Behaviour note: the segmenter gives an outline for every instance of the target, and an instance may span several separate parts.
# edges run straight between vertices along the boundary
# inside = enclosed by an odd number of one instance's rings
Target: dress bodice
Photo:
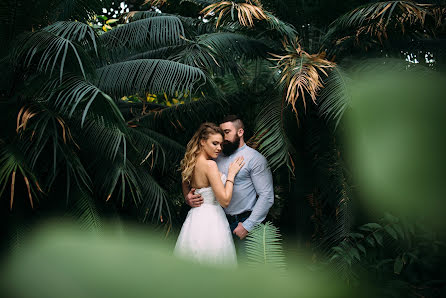
[[[203,204],[206,204],[219,205],[211,186],[207,187],[201,188],[195,190],[195,194],[199,194],[202,196],[203,200]],[[224,185],[225,183],[227,178],[225,174],[221,174],[221,179],[223,183]]]

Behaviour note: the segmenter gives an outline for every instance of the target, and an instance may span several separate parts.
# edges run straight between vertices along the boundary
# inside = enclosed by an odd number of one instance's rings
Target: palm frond
[[[126,146],[127,146],[125,130],[116,126],[108,124],[98,117],[88,117],[85,121],[82,127],[81,122],[80,115],[71,121],[73,126],[76,130],[76,136],[81,150],[88,150],[88,152],[96,154],[110,161],[115,161],[118,154],[122,156],[126,157],[127,151]]]
[[[99,78],[98,87],[107,93],[119,98],[123,96],[139,93],[144,94],[148,92],[155,93],[165,92],[173,95],[175,91],[192,90],[200,81],[204,84],[206,77],[202,70],[173,61],[154,59],[138,59],[140,60],[127,61],[114,64],[98,69],[98,76]]]
[[[171,59],[185,64],[198,67],[212,73],[225,73],[228,69],[237,72],[238,68],[238,62],[242,57],[251,58],[256,58],[261,57],[266,53],[268,48],[261,40],[253,39],[241,34],[226,32],[214,33],[197,36],[196,41],[189,41],[189,45],[182,51],[171,57]]]
[[[98,36],[92,27],[88,25],[81,22],[60,21],[41,29],[44,31],[50,32],[56,35],[82,45],[82,46],[93,49],[98,56]]]
[[[192,43],[176,54],[169,57],[172,61],[175,61],[187,65],[199,68],[206,71],[210,73],[215,73],[223,71],[223,63],[218,61],[219,57],[215,55],[211,49],[204,47],[197,43]]]
[[[143,4],[144,5],[150,4],[150,6],[161,6],[167,2],[167,0],[145,0]]]
[[[29,201],[32,209],[34,205],[34,198],[37,198],[43,192],[34,174],[29,166],[23,153],[16,144],[1,144],[0,149],[0,196],[2,195],[6,187],[10,182],[10,209],[12,209],[14,199],[16,182],[21,178],[24,180],[27,190]]]
[[[281,270],[285,269],[286,265],[285,262],[285,257],[281,243],[281,236],[278,228],[274,226],[270,221],[265,224],[257,224],[254,228],[248,235],[246,239],[246,252],[249,265],[253,266],[264,265],[268,265]]]
[[[67,123],[57,112],[50,109],[48,105],[43,102],[35,102],[21,108],[17,117],[17,133],[19,137],[17,146],[26,158],[26,161],[34,175],[40,178],[43,187],[49,190],[60,173],[66,168],[66,186],[67,201],[70,196],[70,189],[74,181],[78,188],[87,190],[91,190],[91,180],[76,151],[79,147],[72,134],[72,130],[71,123]]]
[[[173,46],[168,46],[146,51],[130,56],[128,56],[128,52],[126,51],[127,52],[126,57],[125,57],[120,61],[125,61],[143,59],[162,59],[166,60],[175,53],[177,53],[177,52],[185,47],[185,45],[177,45]]]
[[[289,40],[296,40],[297,36],[297,32],[295,28],[291,25],[283,21],[276,17],[271,13],[267,11],[265,11],[266,17],[267,15],[266,22],[269,25],[270,29],[274,30],[280,33],[281,35]]]
[[[187,37],[193,37],[199,35],[211,33],[216,33],[216,28],[212,22],[205,22],[205,20],[201,18],[196,18],[181,16],[177,17],[182,21],[185,31]],[[220,32],[224,31],[228,31],[233,32],[237,26],[233,24],[230,24],[234,27],[230,28],[223,25],[218,28]]]
[[[142,190],[140,181],[138,177],[141,175],[129,159],[126,159],[126,155],[118,152],[116,159],[112,162],[96,161],[102,163],[102,166],[95,167],[96,171],[94,173],[94,184],[97,189],[99,197],[103,198],[107,201],[109,201],[113,194],[116,194],[116,198],[120,198],[122,206],[123,206],[125,202],[126,194],[130,193],[136,206],[142,199]]]
[[[17,117],[17,126],[16,131],[21,140],[24,140],[23,148],[29,162],[31,168],[34,169],[38,159],[41,154],[49,145],[53,152],[52,160],[53,166],[52,175],[56,176],[56,166],[60,143],[73,143],[76,145],[71,134],[71,130],[66,124],[62,117],[61,117],[42,104],[35,103],[30,105],[21,107]]]
[[[101,117],[105,121],[119,126],[123,124],[124,119],[114,101],[109,96],[94,85],[73,74],[68,74],[63,77],[61,84],[59,86],[58,81],[54,80],[47,83],[40,92],[42,97],[43,96],[47,95],[48,101],[53,109],[69,117],[69,118],[79,111],[82,111],[81,124],[83,126],[88,113],[91,113]]]
[[[315,54],[309,54],[302,50],[301,46],[299,44],[294,42],[290,45],[284,42],[284,46],[287,52],[287,55],[281,55],[271,54],[274,58],[270,59],[277,62],[277,68],[280,69],[282,77],[280,83],[284,82],[286,91],[286,101],[292,105],[293,110],[298,117],[298,112],[296,107],[297,99],[302,95],[302,101],[306,111],[306,106],[305,93],[309,94],[314,104],[316,104],[316,97],[318,92],[323,86],[320,72],[326,76],[327,74],[326,69],[335,67],[335,63],[325,60],[325,53]]]
[[[224,110],[222,103],[225,101],[217,95],[203,97],[196,101],[190,101],[183,104],[164,108],[151,111],[132,120],[130,123],[139,124],[145,127],[149,127],[154,130],[159,131],[163,131],[163,134],[170,132],[171,135],[178,135],[179,132],[183,133],[190,127],[196,128],[204,121],[212,121],[222,115]]]
[[[121,17],[124,21],[125,22],[132,22],[148,18],[156,17],[164,15],[166,15],[166,14],[154,11],[131,11],[125,14]]]
[[[335,127],[337,127],[345,111],[349,106],[351,101],[351,97],[348,88],[350,85],[351,80],[345,72],[338,66],[329,73],[328,78],[323,89],[319,98],[319,114],[324,117],[329,121],[335,121]]]
[[[419,4],[413,1],[384,1],[363,5],[345,14],[337,19],[330,25],[330,29],[325,38],[325,42],[329,41],[333,42],[333,38],[345,31],[342,36],[335,41],[338,44],[349,38],[355,37],[357,41],[361,34],[368,34],[375,37],[380,41],[387,37],[389,27],[395,29],[399,28],[405,34],[405,26],[416,24],[423,26],[427,15],[431,13],[431,5],[427,5]]]
[[[130,144],[136,148],[139,164],[139,165],[148,164],[150,165],[150,169],[153,169],[156,165],[160,164],[163,170],[168,164],[178,164],[185,151],[185,147],[161,134],[154,131],[148,128],[137,126],[138,127],[128,129],[129,134]]]
[[[258,39],[254,39],[249,37],[245,35],[235,33],[227,32],[223,32],[219,33],[215,33],[211,34],[201,35],[197,37],[197,42],[202,45],[206,46],[214,51],[216,55],[227,56],[228,54],[234,57],[241,56],[252,57],[250,58],[258,57],[264,54],[268,49],[265,43]]]
[[[131,11],[124,15],[123,18],[124,22],[132,22],[144,19],[149,18],[164,16],[172,16],[177,18],[181,20],[186,36],[192,37],[198,35],[208,33],[215,32],[215,26],[210,22],[205,22],[201,19],[197,18],[188,17],[180,15],[175,15],[166,13],[162,13],[153,11]],[[223,26],[220,30],[225,28]]]
[[[179,18],[172,16],[165,16],[161,15],[142,19],[127,23],[112,30],[106,32],[100,36],[100,40],[109,48],[130,48],[128,49],[140,48],[153,49],[157,47],[182,44],[181,36],[184,36],[184,30],[183,25]]]
[[[218,0],[183,0],[180,2],[186,2],[193,3],[200,6],[205,7],[216,3],[220,1]]]
[[[65,0],[61,1],[58,1],[58,7],[55,12],[59,19],[60,20],[70,20],[87,21],[93,18],[95,14],[98,14],[102,12],[102,8],[106,7],[110,7],[113,0]]]
[[[68,207],[67,212],[68,215],[74,217],[79,226],[82,230],[89,231],[100,231],[102,227],[102,220],[98,208],[97,208],[93,197],[87,193],[79,190],[75,190],[72,195],[72,204]]]
[[[76,198],[73,198],[73,193],[72,190],[74,185],[78,190],[86,195],[87,192],[91,193],[93,188],[92,185],[92,181],[80,158],[72,149],[65,146],[61,146],[60,150],[64,158],[63,162],[65,163],[66,167],[66,195],[67,203],[70,199],[72,200],[76,200]],[[75,183],[72,182],[73,179]]]
[[[34,64],[38,72],[48,73],[49,72],[51,76],[55,70],[59,70],[59,77],[61,81],[64,73],[68,71],[76,72],[80,71],[85,79],[88,72],[92,71],[91,61],[80,46],[70,40],[56,35],[50,32],[42,31],[39,31],[25,34],[19,39],[13,49],[11,57],[15,69],[19,69],[23,68],[28,69]]]
[[[205,18],[209,16],[218,15],[216,25],[216,27],[230,15],[233,22],[234,20],[234,14],[237,13],[239,23],[243,26],[249,27],[253,27],[255,19],[260,20],[266,20],[268,17],[258,1],[252,1],[256,3],[254,4],[248,0],[244,3],[237,3],[229,1],[223,1],[211,4],[205,8],[200,12]]]
[[[286,165],[292,174],[295,167],[293,159],[294,149],[287,135],[285,128],[285,108],[284,108],[281,94],[274,94],[269,99],[260,112],[256,120],[255,135],[247,142],[253,147],[263,154],[268,161],[269,165],[273,171],[284,165]]]
[[[149,220],[153,222],[164,223],[168,223],[169,226],[172,223],[171,214],[168,202],[168,198],[166,192],[151,175],[149,175],[148,171],[144,169],[141,169],[138,176],[141,184],[143,201],[140,210],[141,210],[142,220],[144,222]]]

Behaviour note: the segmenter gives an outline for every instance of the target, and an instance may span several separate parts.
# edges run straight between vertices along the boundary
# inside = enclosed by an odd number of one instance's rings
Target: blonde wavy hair
[[[222,129],[214,123],[206,122],[201,125],[187,144],[185,156],[181,161],[180,165],[182,177],[183,182],[191,183],[191,179],[194,171],[198,155],[201,151],[201,140],[207,140],[210,135],[217,134],[221,134],[224,138],[224,133]]]

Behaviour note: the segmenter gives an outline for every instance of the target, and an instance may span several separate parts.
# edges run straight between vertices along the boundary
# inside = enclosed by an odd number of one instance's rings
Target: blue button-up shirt
[[[246,211],[252,211],[251,215],[242,224],[247,231],[251,231],[255,225],[263,221],[274,202],[274,196],[272,176],[266,158],[257,151],[249,147],[246,144],[239,148],[231,155],[227,156],[220,154],[216,160],[219,171],[227,175],[230,164],[239,156],[243,156],[245,164],[235,178],[232,198],[230,204],[225,210],[226,214],[234,215],[242,213]]]

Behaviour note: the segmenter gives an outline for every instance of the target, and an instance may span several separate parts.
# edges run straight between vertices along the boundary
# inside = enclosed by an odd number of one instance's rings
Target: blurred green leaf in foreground
[[[82,232],[70,224],[59,221],[45,225],[25,241],[20,249],[16,249],[2,264],[1,291],[9,297],[43,297],[47,298],[72,297],[237,297],[350,297],[356,296],[340,282],[324,273],[310,271],[307,266],[293,264],[286,274],[279,274],[271,267],[246,268],[241,266],[237,269],[218,268],[210,266],[202,266],[172,257],[173,244],[163,239],[161,235],[134,228],[119,228],[107,226],[99,233]]]

